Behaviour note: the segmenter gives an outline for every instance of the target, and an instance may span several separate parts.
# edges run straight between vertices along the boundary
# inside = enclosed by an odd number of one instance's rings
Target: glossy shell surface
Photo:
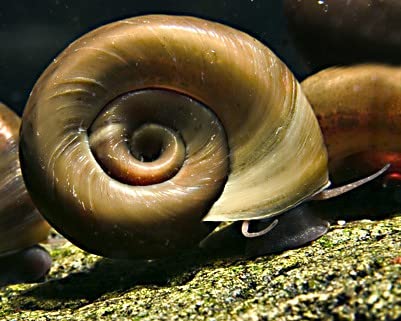
[[[49,231],[49,226],[35,208],[25,187],[21,172],[18,155],[18,139],[21,120],[16,114],[3,104],[0,103],[0,257],[16,252],[36,244],[46,239]]]
[[[35,86],[23,115],[21,150],[24,177],[37,207],[59,231],[83,248],[105,256],[142,258],[161,256],[195,245],[211,231],[210,224],[201,221],[231,221],[257,219],[274,216],[300,203],[328,185],[327,156],[318,123],[296,80],[284,64],[263,44],[244,33],[220,24],[189,17],[154,15],[123,20],[96,29],[74,42],[48,67]],[[152,167],[150,177],[158,174],[156,163],[161,159],[170,164],[168,178],[152,183],[141,183],[129,177],[131,169],[110,152],[116,150],[135,166]],[[156,140],[161,147],[151,150],[138,137]],[[115,171],[108,167],[116,158],[120,169]],[[117,133],[117,138],[102,139],[102,134]],[[171,137],[165,140],[157,138],[161,130]],[[141,146],[136,157],[132,145]],[[149,125],[160,129],[141,131]],[[174,148],[167,149],[170,142]]]

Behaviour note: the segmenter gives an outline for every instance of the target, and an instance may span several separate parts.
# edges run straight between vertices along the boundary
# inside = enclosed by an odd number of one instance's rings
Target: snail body
[[[37,244],[46,239],[48,235],[50,227],[35,208],[25,187],[19,163],[18,152],[18,144],[19,130],[21,121],[19,117],[4,105],[0,103],[0,285],[7,283],[29,280],[33,280],[41,276],[49,269],[50,263],[50,257],[42,252],[38,248],[30,249]],[[32,261],[36,262],[34,270],[27,268],[24,274],[21,270],[24,264],[30,265]],[[9,271],[6,273],[2,271]]]
[[[152,258],[174,254],[181,250],[195,246],[215,228],[215,222],[253,220],[274,217],[306,200],[328,186],[327,154],[316,118],[292,74],[272,52],[252,37],[226,26],[195,18],[171,16],[144,16],[112,23],[91,32],[71,44],[46,70],[35,85],[23,115],[20,148],[24,179],[37,208],[55,228],[77,245],[91,252],[111,257]],[[159,171],[166,164],[167,172]]]

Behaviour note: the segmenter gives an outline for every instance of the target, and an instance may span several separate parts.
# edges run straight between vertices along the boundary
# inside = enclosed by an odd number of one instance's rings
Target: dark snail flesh
[[[43,249],[36,244],[46,239],[49,232],[49,226],[35,208],[24,185],[19,164],[18,151],[18,139],[21,120],[18,116],[4,105],[0,103],[0,286],[7,284],[21,282],[32,282],[37,280],[44,276],[48,271],[50,267],[51,261],[49,254]]]

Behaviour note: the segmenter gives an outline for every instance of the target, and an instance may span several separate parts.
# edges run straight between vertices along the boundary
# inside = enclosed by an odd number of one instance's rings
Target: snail
[[[0,225],[0,286],[11,283],[24,282],[32,282],[38,280],[46,274],[50,267],[51,259],[48,253],[36,244],[46,239],[50,228],[35,208],[24,185],[18,159],[18,139],[21,120],[18,116],[4,105],[0,103]]]
[[[284,0],[284,7],[290,29],[299,48],[304,55],[307,62],[315,72],[329,66],[351,64],[366,62],[381,62],[397,64],[401,64],[401,2],[392,0],[323,0],[319,1],[297,0]]]
[[[283,230],[293,231],[279,236],[273,243],[273,249],[286,248],[304,243],[316,238],[327,230],[327,222],[308,215],[304,217],[297,206],[310,198],[328,194],[327,152],[317,120],[298,83],[288,69],[267,47],[245,33],[220,24],[191,17],[149,15],[119,21],[101,27],[81,37],[64,50],[43,73],[34,87],[24,111],[21,129],[20,156],[24,179],[34,203],[51,225],[68,239],[86,251],[113,258],[152,259],[172,255],[205,244],[239,224],[241,235],[247,238],[257,238],[263,235],[274,235]]]
[[[194,247],[216,227],[216,222],[250,220],[277,215],[328,187],[326,151],[317,121],[298,84],[288,69],[268,48],[246,34],[223,25],[191,17],[153,15],[133,18],[109,24],[89,33],[73,43],[47,68],[34,87],[23,115],[20,149],[24,180],[37,208],[60,233],[85,250],[109,257],[153,258],[177,253],[183,249]]]

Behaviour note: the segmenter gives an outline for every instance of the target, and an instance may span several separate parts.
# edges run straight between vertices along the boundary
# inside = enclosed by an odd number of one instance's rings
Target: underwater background
[[[222,1],[197,1],[177,0],[173,1],[157,0],[152,1],[144,0],[129,1],[125,0],[102,1],[58,0],[44,0],[35,2],[17,1],[0,1],[0,76],[0,96],[2,101],[21,114],[30,91],[39,76],[55,57],[70,43],[90,30],[110,22],[142,14],[157,13],[192,15],[226,24],[248,33],[260,40],[274,51],[290,68],[299,77],[303,77],[308,73],[305,65],[296,50],[289,36],[282,7],[282,1],[244,0]]]

